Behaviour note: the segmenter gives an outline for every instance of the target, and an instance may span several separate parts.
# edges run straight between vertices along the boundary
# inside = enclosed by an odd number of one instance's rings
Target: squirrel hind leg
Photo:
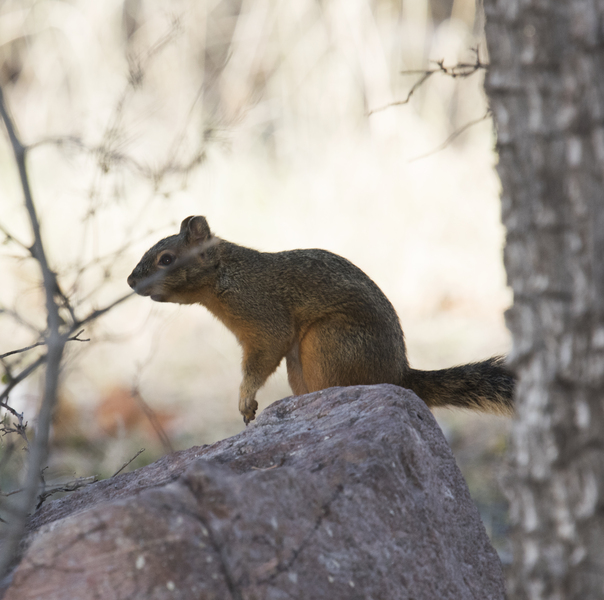
[[[398,361],[392,359],[396,352],[382,346],[388,338],[368,327],[359,327],[357,323],[351,323],[344,317],[319,322],[309,329],[300,344],[300,361],[304,382],[310,392],[336,386],[369,385],[380,383],[397,383],[400,378]]]
[[[293,393],[297,396],[305,394],[309,392],[309,389],[305,381],[301,362],[300,361],[300,348],[298,343],[295,344],[286,356],[286,362],[288,377],[288,381]]]

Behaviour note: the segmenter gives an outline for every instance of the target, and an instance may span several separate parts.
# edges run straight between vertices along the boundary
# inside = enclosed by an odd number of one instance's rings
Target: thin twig
[[[97,474],[92,476],[77,478],[65,483],[51,486],[45,489],[38,496],[38,502],[36,506],[36,510],[39,509],[47,498],[57,493],[64,492],[72,492],[78,489],[89,485],[99,480]]]
[[[483,116],[477,119],[470,121],[454,132],[441,144],[432,150],[428,152],[408,160],[409,163],[425,158],[444,149],[455,139],[469,128],[490,118],[492,113],[490,107]]]
[[[143,398],[137,386],[132,389],[132,395],[138,402],[163,446],[165,454],[174,452],[174,449],[169,438],[161,424],[155,412]]]
[[[123,153],[113,149],[109,146],[110,140],[103,144],[96,146],[89,146],[78,137],[70,136],[56,136],[41,139],[27,147],[27,152],[44,145],[54,145],[58,147],[73,146],[97,158],[98,162],[103,165],[103,172],[109,171],[112,165],[124,165],[132,171],[154,182],[156,188],[167,174],[182,175],[187,175],[196,167],[205,161],[207,155],[204,149],[198,150],[186,163],[180,164],[175,163],[172,156],[162,167],[155,169]]]
[[[103,263],[113,263],[135,244],[141,241],[148,239],[150,235],[154,235],[154,239],[158,239],[156,234],[160,229],[153,229],[145,233],[136,237],[132,236],[128,236],[128,241],[124,243],[115,250],[104,255],[93,257],[84,267],[79,263],[73,263],[61,272],[66,273],[72,273],[73,278],[76,280],[85,272],[92,267],[100,265],[103,266]],[[90,294],[80,299],[80,304],[83,300],[87,300]],[[72,291],[76,288],[73,288],[69,291]]]
[[[420,79],[413,85],[404,100],[396,101],[369,111],[368,116],[392,107],[408,104],[417,89],[424,84],[426,80],[436,73],[441,73],[453,78],[465,78],[470,76],[479,70],[483,69],[487,69],[489,65],[480,61],[478,48],[471,48],[476,56],[475,62],[471,63],[460,63],[448,67],[444,65],[444,59],[437,61],[429,61],[438,66],[432,69],[406,70],[401,72],[402,75],[421,75]]]
[[[82,320],[78,320],[72,327],[69,332],[70,334],[77,329],[88,323],[97,319],[104,314],[116,306],[135,295],[135,292],[131,292],[119,298],[105,307],[104,308],[95,310]]]
[[[111,477],[112,478],[116,476],[121,472],[131,463],[141,454],[145,451],[145,448],[141,448],[133,457],[122,465]]]
[[[34,348],[46,345],[46,340],[42,340],[26,347],[8,352],[4,354],[0,355],[0,361],[12,355],[23,353]],[[66,340],[67,341],[91,342],[90,338],[82,339],[78,337],[84,330],[82,329],[74,335]]]
[[[3,437],[10,433],[15,433],[25,441],[25,449],[28,453],[30,449],[29,440],[27,436],[27,428],[28,422],[24,421],[24,417],[23,413],[18,413],[13,409],[6,405],[2,406],[7,409],[17,418],[17,422],[13,422],[13,427],[6,425],[0,427],[0,431]]]
[[[25,490],[22,488],[18,488],[20,489],[17,489],[7,493],[1,493],[0,496],[5,497],[9,497],[15,494],[20,493]]]
[[[67,341],[68,341],[91,342],[90,338],[83,339],[79,338],[79,335],[83,333],[85,329],[82,329],[79,331],[73,336],[67,339]]]
[[[0,394],[0,407],[6,408],[10,411],[13,411],[5,402],[13,388],[30,375],[39,367],[46,362],[47,356],[44,354],[37,359],[20,372],[17,376],[11,378],[4,390]]]
[[[0,355],[0,360],[4,359],[12,355],[23,353],[27,351],[46,344],[45,340],[43,340],[31,345],[23,348],[7,352],[7,353]]]
[[[81,138],[74,136],[54,136],[41,139],[27,147],[28,152],[43,145],[53,145],[60,148],[65,147],[72,146],[89,154],[97,158],[99,164],[103,165],[103,171],[106,172],[110,170],[111,165],[118,164],[125,165],[134,172],[139,174],[146,178],[153,178],[153,170],[148,166],[125,154],[113,149],[109,146],[109,142],[96,146],[89,146],[83,142]]]
[[[0,314],[5,314],[9,315],[16,321],[24,327],[31,331],[39,334],[39,329],[32,324],[27,321],[22,315],[15,310],[4,307],[0,307]]]
[[[370,116],[376,113],[387,109],[393,107],[407,104],[410,100],[416,90],[429,78],[437,71],[435,70],[433,71],[424,71],[422,76],[412,87],[404,100],[396,101],[369,111],[367,116]]]
[[[476,72],[483,69],[488,69],[489,65],[481,62],[477,53],[475,63],[458,63],[455,65],[448,67],[444,65],[444,60],[442,59],[438,61],[431,61],[432,63],[437,65],[437,68],[424,70],[406,70],[401,72],[402,75],[429,74],[442,73],[453,78],[465,78],[471,76]],[[472,49],[476,52],[476,49]]]
[[[18,239],[1,224],[0,225],[0,230],[5,235],[7,240],[12,241],[13,241],[26,250],[29,251],[30,249],[29,247]]]

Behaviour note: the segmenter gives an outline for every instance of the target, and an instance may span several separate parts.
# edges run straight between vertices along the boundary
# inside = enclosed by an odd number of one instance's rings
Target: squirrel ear
[[[190,216],[182,221],[181,225],[180,234],[184,233],[187,241],[202,241],[211,237],[211,232],[206,219],[202,216]]]
[[[183,220],[181,224],[180,231],[181,234],[187,230],[189,222],[194,218],[193,216],[189,216]]]

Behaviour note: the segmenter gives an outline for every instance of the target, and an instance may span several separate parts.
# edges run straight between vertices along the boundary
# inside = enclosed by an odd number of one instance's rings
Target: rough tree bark
[[[503,221],[507,229],[505,260],[509,282],[514,292],[514,305],[506,316],[515,341],[511,360],[519,375],[510,478],[506,485],[511,503],[514,560],[508,582],[510,598],[602,599],[604,595],[604,85],[604,3],[587,0],[484,0],[490,65],[486,85],[497,126]]]

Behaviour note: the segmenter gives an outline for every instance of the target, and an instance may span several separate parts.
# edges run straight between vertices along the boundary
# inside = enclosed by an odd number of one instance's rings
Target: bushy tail
[[[475,410],[510,416],[514,413],[513,400],[513,394],[515,379],[511,372],[504,366],[504,357],[494,357],[487,360],[440,370],[426,371],[411,369],[407,386],[411,389],[430,407],[448,406]]]

